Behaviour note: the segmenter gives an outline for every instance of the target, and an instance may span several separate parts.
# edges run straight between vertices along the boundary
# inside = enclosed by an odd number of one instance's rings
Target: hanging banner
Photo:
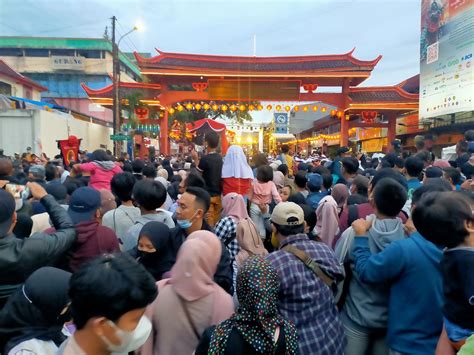
[[[75,136],[69,136],[69,138],[64,140],[57,140],[58,144],[58,148],[60,149],[61,153],[65,166],[69,166],[70,162],[78,162],[78,156],[80,144],[83,139],[79,139]]]
[[[474,65],[473,61],[474,41],[474,0],[422,0],[421,22],[420,67],[420,120],[437,116],[473,110],[474,106],[473,94],[474,88]]]

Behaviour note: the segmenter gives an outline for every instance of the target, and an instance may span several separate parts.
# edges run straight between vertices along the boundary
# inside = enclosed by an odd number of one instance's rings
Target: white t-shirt
[[[123,238],[126,234],[130,227],[134,225],[137,220],[141,215],[139,208],[131,206],[127,206],[121,205],[116,209],[109,211],[103,216],[102,221],[102,225],[106,226],[115,231],[118,238],[123,240]]]
[[[8,353],[8,355],[57,355],[58,348],[53,341],[47,341],[36,339],[31,339],[22,342],[11,349]]]

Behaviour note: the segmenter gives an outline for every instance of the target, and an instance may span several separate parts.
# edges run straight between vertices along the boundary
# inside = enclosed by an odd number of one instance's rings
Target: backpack
[[[349,253],[350,246],[351,246],[355,236],[355,234],[352,228],[348,228],[341,236],[336,246],[335,253],[336,258],[339,265],[343,271],[344,280],[337,284],[337,292],[335,292],[335,300],[339,309],[341,310],[345,302],[349,289],[350,282],[352,278],[352,271],[350,267],[350,262],[346,260]]]

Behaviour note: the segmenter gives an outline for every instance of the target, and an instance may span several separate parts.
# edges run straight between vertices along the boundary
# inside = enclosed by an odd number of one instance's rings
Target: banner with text
[[[474,90],[473,62],[474,40],[474,0],[422,0],[421,23],[420,63],[420,120],[442,115],[466,111],[474,110],[473,94]]]

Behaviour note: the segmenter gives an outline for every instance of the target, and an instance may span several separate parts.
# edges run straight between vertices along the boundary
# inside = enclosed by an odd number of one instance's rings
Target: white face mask
[[[132,331],[126,331],[120,328],[111,321],[108,322],[115,330],[115,335],[120,341],[120,345],[112,344],[108,338],[102,335],[101,338],[107,346],[108,350],[115,353],[126,353],[131,352],[137,349],[143,345],[146,341],[151,333],[152,327],[151,323],[146,316],[142,316],[136,328]]]

